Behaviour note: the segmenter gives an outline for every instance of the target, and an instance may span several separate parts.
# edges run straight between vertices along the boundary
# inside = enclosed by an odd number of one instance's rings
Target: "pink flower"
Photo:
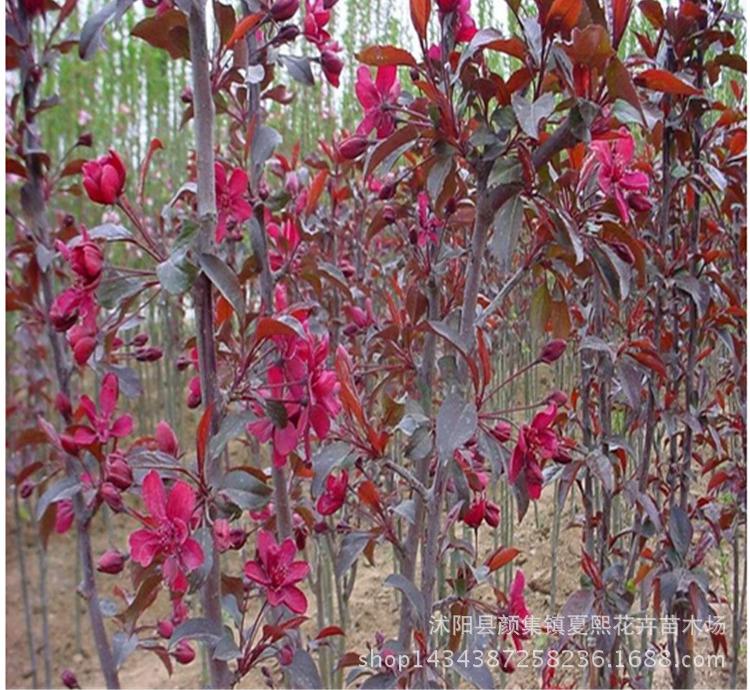
[[[72,427],[68,435],[72,444],[80,448],[89,446],[97,442],[104,444],[111,438],[119,439],[129,435],[133,429],[133,419],[128,413],[113,419],[119,395],[119,384],[117,376],[112,373],[107,373],[103,378],[100,391],[98,411],[91,399],[85,395],[81,396],[80,406],[92,426],[80,425]]]
[[[186,574],[198,568],[204,562],[204,555],[200,544],[190,537],[190,523],[195,509],[196,497],[192,488],[184,481],[176,481],[167,496],[162,479],[155,470],[151,470],[143,480],[142,495],[150,516],[142,519],[147,528],[139,529],[128,537],[132,559],[147,568],[157,557],[164,556],[162,568],[163,575],[173,592],[182,593],[186,591],[188,586]]]
[[[441,20],[450,13],[454,13],[455,39],[457,43],[466,42],[471,40],[477,32],[476,25],[473,19],[469,14],[470,8],[470,0],[438,0],[438,9]],[[433,58],[432,53],[429,57]]]
[[[419,227],[417,235],[417,242],[418,246],[423,247],[428,244],[436,244],[438,240],[438,236],[437,232],[443,225],[441,221],[431,212],[430,208],[429,197],[425,191],[418,194],[418,213]]]
[[[517,650],[522,649],[521,640],[529,639],[530,633],[526,624],[529,617],[530,613],[524,598],[525,578],[524,574],[522,570],[518,570],[509,590],[508,601],[508,612],[510,616],[518,619],[520,625],[514,630],[510,634],[513,643]]]
[[[632,135],[625,128],[621,128],[618,133],[618,137],[614,142],[601,140],[592,142],[591,146],[599,163],[598,180],[600,188],[608,197],[613,198],[623,224],[629,222],[630,218],[628,206],[637,210],[645,209],[643,202],[649,203],[644,196],[648,191],[649,179],[645,173],[633,170],[631,166],[634,153],[634,141]]]
[[[378,67],[374,83],[371,76],[370,69],[366,66],[359,67],[355,87],[357,97],[365,112],[364,118],[357,128],[357,135],[367,135],[375,128],[378,138],[383,138],[392,133],[395,127],[395,120],[391,111],[396,104],[400,93],[400,85],[397,80],[397,69],[394,64]]]
[[[272,238],[276,249],[269,252],[269,262],[272,270],[276,271],[280,269],[288,258],[292,256],[300,242],[300,235],[296,220],[293,218],[288,218],[279,223],[271,221],[266,226],[268,236]]]
[[[86,293],[78,288],[71,287],[58,294],[55,298],[50,308],[49,317],[52,324],[56,331],[60,332],[64,332],[71,328],[78,320],[81,305],[85,298]]]
[[[270,606],[286,605],[293,613],[302,614],[307,610],[307,600],[304,594],[296,585],[307,577],[310,571],[309,563],[302,561],[293,561],[297,551],[293,540],[289,537],[279,545],[270,531],[261,530],[258,537],[256,559],[245,563],[244,570],[246,577],[261,586],[265,590]]]
[[[303,33],[305,38],[309,41],[317,45],[323,44],[330,40],[330,34],[324,28],[327,24],[330,18],[330,12],[325,9],[323,0],[315,0],[313,4],[306,0],[305,6],[306,8],[306,13],[303,24]]]
[[[56,246],[65,259],[69,262],[73,271],[78,277],[77,285],[87,291],[97,287],[101,278],[103,263],[103,254],[98,245],[91,241],[86,228],[81,226],[81,240],[71,248],[61,241],[56,242]]]
[[[278,353],[278,361],[268,368],[267,387],[263,392],[265,403],[253,406],[260,419],[246,425],[247,431],[263,442],[273,441],[273,455],[275,466],[282,466],[286,461],[286,457],[295,450],[300,441],[304,439],[306,452],[309,457],[310,432],[311,428],[320,440],[325,439],[330,431],[331,419],[337,415],[340,409],[338,398],[339,384],[334,371],[325,368],[328,351],[328,337],[318,338],[308,333],[304,339],[298,336],[278,336],[274,338]]]
[[[540,497],[542,486],[542,473],[540,460],[550,459],[558,455],[559,441],[555,432],[550,428],[557,415],[557,406],[552,403],[536,415],[530,425],[523,425],[520,430],[519,437],[510,462],[509,475],[510,482],[515,484],[522,472],[525,480],[529,496],[535,500]]]
[[[105,205],[110,205],[115,203],[124,190],[126,179],[126,170],[121,158],[114,149],[110,149],[109,153],[95,160],[86,162],[82,167],[83,185],[91,201]]]
[[[242,237],[238,227],[252,216],[252,208],[246,198],[248,186],[248,177],[245,171],[240,168],[233,169],[228,180],[226,170],[221,163],[215,162],[215,177],[216,199],[218,215],[215,236],[216,242],[221,242],[227,234],[236,239]]]
[[[348,472],[344,469],[340,474],[338,478],[332,474],[327,477],[325,489],[319,498],[316,507],[318,512],[322,515],[331,515],[340,509],[345,500],[348,483]]]

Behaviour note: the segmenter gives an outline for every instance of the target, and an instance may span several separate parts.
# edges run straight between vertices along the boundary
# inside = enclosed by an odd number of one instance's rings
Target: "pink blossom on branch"
[[[122,160],[119,155],[114,149],[110,149],[109,153],[95,160],[84,163],[82,167],[83,185],[91,201],[105,205],[114,205],[124,190],[127,173]]]
[[[629,207],[639,211],[650,207],[650,203],[646,197],[649,186],[649,177],[644,173],[633,169],[634,143],[633,137],[624,127],[617,132],[617,138],[613,141],[600,140],[592,142],[591,147],[599,164],[598,173],[599,188],[609,197],[613,199],[623,223],[628,223],[630,219]]]
[[[163,557],[162,572],[172,592],[181,593],[186,592],[188,585],[186,575],[200,566],[205,558],[200,544],[190,537],[191,531],[191,522],[196,504],[196,496],[194,490],[185,481],[176,481],[167,495],[162,479],[155,470],[151,470],[144,479],[142,493],[149,515],[142,518],[145,527],[132,533],[129,538],[131,557],[143,567],[147,567],[157,559]]]
[[[393,132],[395,125],[395,119],[392,112],[400,94],[400,85],[397,79],[397,69],[394,64],[378,67],[374,83],[368,66],[360,66],[357,72],[357,78],[355,86],[356,95],[364,110],[364,118],[357,128],[357,135],[367,135],[375,128],[378,138],[384,138]]]
[[[518,440],[511,458],[509,472],[510,483],[514,483],[523,475],[529,496],[535,500],[540,497],[542,486],[542,462],[557,456],[559,448],[559,440],[557,434],[550,428],[557,415],[557,408],[555,404],[551,404],[535,416],[530,425],[523,425],[520,430]]]
[[[97,442],[104,444],[111,438],[119,439],[129,435],[133,429],[133,421],[131,415],[125,414],[115,417],[116,408],[119,397],[119,382],[117,376],[112,373],[108,373],[103,378],[99,395],[99,404],[97,408],[92,400],[86,395],[81,396],[80,406],[92,426],[80,425],[74,427],[70,439],[74,445],[80,448],[89,446]]]
[[[270,606],[286,605],[293,613],[302,614],[307,610],[308,603],[304,594],[296,585],[306,578],[311,570],[307,561],[294,561],[297,550],[293,540],[289,538],[278,544],[270,531],[261,530],[258,537],[256,559],[245,562],[244,571],[246,577],[260,586],[265,591]]]
[[[330,515],[335,513],[341,508],[345,501],[348,484],[348,472],[344,469],[337,478],[333,473],[327,477],[325,488],[318,500],[316,506],[317,511],[322,515]]]
[[[220,162],[215,162],[215,177],[216,199],[218,216],[215,232],[215,239],[218,244],[228,235],[234,239],[241,239],[241,224],[249,219],[252,214],[252,208],[246,197],[248,192],[248,175],[242,168],[233,168],[227,178],[227,171]]]

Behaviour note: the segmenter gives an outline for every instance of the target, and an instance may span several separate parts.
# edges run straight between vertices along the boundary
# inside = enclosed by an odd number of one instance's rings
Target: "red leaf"
[[[582,0],[554,0],[548,11],[545,21],[545,32],[550,33],[559,30],[569,32],[575,27],[582,9]]]
[[[658,91],[674,95],[684,95],[691,96],[700,95],[701,91],[666,70],[656,69],[648,69],[635,77],[635,82],[639,85],[654,91]]]
[[[410,9],[412,22],[417,33],[420,39],[424,40],[426,36],[431,8],[430,0],[410,0]]]
[[[500,547],[487,561],[487,565],[492,573],[512,561],[521,551],[514,547]]]
[[[198,425],[196,447],[198,467],[199,476],[203,477],[211,423],[212,411],[212,405],[208,405],[203,414]]]
[[[357,493],[361,501],[375,510],[379,510],[380,506],[380,497],[377,488],[372,481],[366,480],[358,486]]]
[[[266,15],[264,12],[258,12],[245,17],[237,23],[226,45],[226,49],[231,49],[236,43],[246,36],[246,34],[257,26]]]
[[[332,625],[321,629],[315,639],[318,640],[323,639],[327,637],[334,636],[345,636],[344,632],[341,628],[337,626]]]
[[[402,65],[412,67],[416,67],[417,63],[414,57],[406,50],[393,46],[371,46],[356,54],[356,58],[361,62],[365,64],[377,67],[387,65]]]
[[[153,138],[150,142],[148,150],[141,167],[138,191],[138,197],[142,204],[144,193],[145,183],[151,160],[156,151],[164,148],[162,142],[157,138]]]
[[[322,169],[315,176],[310,186],[305,212],[307,216],[314,210],[323,191],[328,174],[327,169]]]

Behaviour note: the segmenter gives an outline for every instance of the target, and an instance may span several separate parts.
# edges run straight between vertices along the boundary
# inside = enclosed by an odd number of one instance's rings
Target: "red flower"
[[[65,290],[56,296],[50,308],[49,317],[52,324],[56,331],[60,332],[64,332],[71,328],[77,322],[80,312],[82,303],[88,294],[78,288],[73,287]]]
[[[242,237],[238,227],[252,216],[252,208],[246,198],[248,186],[248,177],[245,171],[240,168],[233,169],[228,180],[226,170],[221,163],[215,162],[215,179],[216,199],[218,215],[215,236],[216,242],[221,242],[227,234],[236,239]]]
[[[87,162],[82,166],[83,180],[83,185],[91,201],[105,205],[110,205],[115,203],[124,190],[126,179],[126,170],[121,158],[114,149],[110,149],[109,153],[96,160]]]
[[[322,515],[331,515],[340,509],[345,500],[348,483],[348,472],[344,469],[337,479],[333,474],[327,476],[325,489],[317,501],[317,511]]]
[[[644,210],[646,203],[650,208],[650,203],[645,198],[649,185],[649,178],[645,173],[636,171],[631,168],[634,152],[634,141],[632,135],[625,128],[621,128],[618,133],[618,137],[614,142],[601,140],[592,142],[591,146],[594,151],[599,163],[598,180],[601,190],[611,198],[613,198],[623,224],[630,220],[629,207],[639,210]]]
[[[103,377],[99,397],[99,406],[98,411],[91,399],[85,395],[81,397],[80,405],[92,425],[91,427],[82,425],[74,427],[72,435],[73,443],[80,447],[90,446],[97,441],[102,444],[107,443],[110,438],[122,438],[133,432],[133,419],[128,413],[113,419],[119,395],[119,384],[117,376],[110,372]]]
[[[499,523],[500,515],[498,506],[485,498],[477,498],[469,507],[466,511],[463,517],[463,522],[470,527],[474,529],[479,529],[483,520],[492,527],[497,527]]]
[[[99,246],[90,240],[86,228],[82,226],[80,239],[73,247],[68,247],[65,243],[58,241],[56,245],[61,254],[70,264],[73,271],[79,278],[78,285],[85,290],[90,290],[96,288],[101,278],[103,262],[103,255]]]
[[[300,242],[300,236],[297,221],[293,218],[288,218],[279,223],[271,221],[266,226],[267,235],[274,240],[275,249],[269,252],[269,261],[271,269],[275,271],[280,269],[288,258],[292,257]]]
[[[364,118],[357,128],[357,135],[367,135],[375,128],[378,138],[383,138],[392,133],[395,127],[395,120],[391,111],[396,104],[400,93],[400,85],[397,79],[397,69],[395,65],[379,66],[374,83],[369,68],[365,66],[358,67],[355,89],[358,99],[365,112]]]
[[[259,585],[265,590],[269,602],[273,607],[284,603],[293,613],[302,614],[307,610],[307,600],[304,593],[295,585],[309,575],[310,567],[306,561],[293,561],[297,551],[293,540],[289,537],[279,545],[270,531],[261,530],[258,537],[256,559],[245,563],[244,572],[246,577]]]
[[[339,385],[335,372],[324,368],[328,352],[328,337],[319,338],[307,333],[306,339],[295,336],[278,336],[274,338],[279,354],[278,361],[268,369],[267,388],[263,393],[266,400],[264,406],[256,405],[255,409],[261,418],[248,424],[247,430],[262,442],[273,441],[273,452],[274,462],[278,467],[284,464],[288,455],[295,450],[300,440],[304,440],[307,455],[309,456],[310,428],[321,441],[326,438],[330,430],[331,418],[338,414],[340,407],[338,396]]]
[[[551,402],[546,409],[535,416],[531,424],[522,426],[517,443],[510,462],[509,477],[511,483],[515,483],[523,472],[529,496],[535,500],[540,497],[542,485],[542,475],[540,459],[552,459],[558,452],[559,442],[556,433],[549,428],[556,418],[557,412],[557,406]]]
[[[509,590],[508,603],[508,611],[510,616],[518,620],[520,624],[517,629],[511,632],[510,636],[517,651],[522,648],[521,641],[529,639],[530,633],[527,627],[526,623],[530,613],[524,598],[525,578],[524,574],[522,570],[518,570]]]
[[[199,543],[190,537],[190,523],[195,509],[196,497],[192,488],[184,481],[176,481],[167,496],[162,479],[155,470],[151,470],[143,480],[142,495],[150,516],[143,518],[146,528],[140,529],[130,535],[129,542],[132,559],[147,568],[157,557],[164,556],[162,572],[172,591],[179,593],[186,592],[188,584],[186,574],[199,567],[204,561],[203,551]]]

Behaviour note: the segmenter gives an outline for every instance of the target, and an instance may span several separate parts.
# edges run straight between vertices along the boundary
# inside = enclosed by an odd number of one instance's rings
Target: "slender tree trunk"
[[[30,41],[22,54],[21,77],[23,88],[23,101],[25,116],[27,122],[25,147],[28,178],[22,189],[21,196],[22,207],[36,241],[46,248],[50,245],[49,229],[46,216],[47,211],[43,187],[44,181],[40,151],[42,147],[35,121],[35,113],[39,83],[28,75],[34,64],[33,48]],[[79,556],[82,570],[82,590],[85,594],[94,635],[94,641],[107,688],[119,688],[119,682],[100,608],[97,594],[90,540],[87,530],[90,518],[80,492],[73,497]],[[69,372],[66,363],[60,338],[49,321],[48,314],[53,301],[52,277],[49,267],[41,272],[42,300],[45,308],[46,326],[59,391],[70,400]],[[65,463],[67,476],[78,477],[74,459],[67,457]],[[63,421],[69,425],[72,419],[67,414]]]
[[[193,0],[188,19],[192,70],[195,142],[197,169],[197,197],[199,228],[198,251],[212,253],[213,239],[217,216],[215,190],[213,135],[214,112],[210,78],[210,68],[206,29],[206,0]],[[202,271],[196,280],[194,294],[201,390],[205,410],[211,410],[210,436],[216,435],[219,427],[222,411],[217,379],[217,366],[214,333],[212,287],[207,275]],[[220,553],[212,539],[211,550],[212,566],[202,590],[204,616],[218,626],[222,625]],[[233,683],[232,674],[226,661],[210,658],[209,663],[212,688],[229,688]],[[220,458],[208,458],[206,472],[209,487],[215,486],[221,475]]]

